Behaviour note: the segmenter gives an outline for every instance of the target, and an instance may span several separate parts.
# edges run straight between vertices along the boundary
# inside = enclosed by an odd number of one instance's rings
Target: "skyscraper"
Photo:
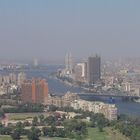
[[[66,74],[72,74],[73,72],[74,65],[73,60],[71,53],[67,53],[69,54],[66,54],[65,60],[65,64]]]
[[[87,74],[88,82],[90,84],[94,84],[100,80],[101,72],[101,58],[100,57],[96,55],[97,56],[92,57],[92,56],[88,58]]]
[[[47,101],[48,99],[48,86],[47,82],[43,79],[33,79],[31,80],[27,80],[23,83],[21,87],[22,99],[23,102],[40,103],[43,103]]]
[[[79,64],[75,65],[75,79],[76,81],[85,82],[86,81],[87,69],[86,71],[87,67],[86,69],[86,63],[77,63]]]
[[[38,59],[34,59],[34,67],[38,67],[39,63],[38,64]]]

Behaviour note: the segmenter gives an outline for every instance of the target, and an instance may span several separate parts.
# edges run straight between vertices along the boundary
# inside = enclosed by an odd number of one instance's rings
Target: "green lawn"
[[[48,116],[48,113],[9,113],[9,119],[12,120],[24,120],[30,118],[34,118],[32,117],[38,116],[42,114],[46,117]]]
[[[117,131],[115,130],[110,129],[112,128],[106,128],[105,127],[104,132],[98,132],[100,131],[96,128],[89,128],[88,131],[88,136],[86,140],[131,140],[127,138],[121,134]],[[68,140],[70,139],[58,138],[49,138],[41,137],[40,140]],[[10,136],[0,136],[0,140],[12,140]],[[20,140],[29,140],[25,137],[22,139]]]
[[[87,140],[108,140],[107,137],[107,132],[101,132],[103,133],[99,132],[99,130],[95,128],[89,128],[88,131],[88,136]]]
[[[116,130],[112,130],[111,128],[106,128],[105,130],[108,134],[107,138],[108,136],[108,140],[131,140],[120,133],[120,132]]]
[[[131,140],[127,138],[121,134],[117,131],[115,130],[110,129],[112,128],[106,128],[105,127],[104,132],[98,132],[100,131],[96,128],[89,128],[88,131],[88,136],[87,140]]]
[[[41,137],[40,140],[67,140],[69,139],[57,138],[49,138]],[[0,136],[0,140],[11,140],[13,139],[9,136]],[[29,140],[25,137],[20,140]]]
[[[39,140],[68,140],[70,139],[62,138],[43,138],[43,137]]]
[[[13,139],[9,136],[0,136],[0,140],[11,140]],[[25,137],[20,140],[29,140]]]
[[[12,139],[8,136],[0,136],[0,140],[10,140]]]

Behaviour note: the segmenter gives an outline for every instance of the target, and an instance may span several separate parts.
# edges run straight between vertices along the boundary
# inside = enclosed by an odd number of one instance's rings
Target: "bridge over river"
[[[110,97],[114,97],[127,98],[135,99],[139,99],[140,97],[139,95],[134,95],[130,93],[123,92],[119,92],[115,93],[117,92],[113,93],[111,92],[107,92],[93,93],[86,93],[82,92],[80,93],[76,93],[80,96],[102,96],[106,97],[104,96]]]

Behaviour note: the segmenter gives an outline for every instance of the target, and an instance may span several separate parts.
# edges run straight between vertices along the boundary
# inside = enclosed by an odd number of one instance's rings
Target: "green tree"
[[[75,139],[73,138],[78,139],[85,139],[85,138],[87,134],[87,130],[86,123],[82,122],[78,120],[73,119],[73,120],[66,121],[64,124],[64,129],[66,134],[66,138],[67,137],[71,139]]]
[[[55,125],[56,120],[57,121],[55,117],[53,116],[48,116],[45,120],[45,122],[49,125]]]
[[[0,127],[0,134],[3,135],[10,135],[12,131],[12,128],[8,127],[6,127],[2,126],[4,127]]]
[[[20,133],[20,135],[23,134],[24,130],[24,125],[20,122],[19,121],[16,125],[16,131]]]
[[[37,126],[38,124],[38,118],[36,117],[34,117],[32,122],[32,126]]]
[[[103,114],[97,113],[99,114],[93,114],[89,115],[91,116],[91,126],[96,127],[97,126],[98,127],[100,132],[102,132],[104,127],[108,126],[109,125],[109,121],[105,118]]]
[[[33,127],[32,127],[27,136],[29,140],[39,140],[40,135],[41,137],[41,133],[40,129]]]
[[[20,140],[21,139],[20,134],[20,132],[16,130],[14,130],[14,131],[11,135],[12,139],[15,140]]]
[[[4,118],[5,116],[4,112],[1,108],[0,110],[0,118]]]
[[[44,125],[44,115],[42,113],[39,117],[40,125]]]
[[[45,127],[43,127],[42,130],[44,136],[48,136],[49,132],[49,128]]]

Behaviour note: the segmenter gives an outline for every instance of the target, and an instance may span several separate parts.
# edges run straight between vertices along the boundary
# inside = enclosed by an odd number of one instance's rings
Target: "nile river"
[[[81,92],[80,89],[74,88],[67,86],[55,79],[49,77],[49,76],[51,73],[56,71],[59,67],[57,66],[47,66],[47,70],[45,71],[37,71],[33,70],[27,71],[26,72],[28,78],[37,77],[45,78],[47,80],[49,87],[49,91],[54,94],[58,95],[62,95],[66,93],[67,91],[76,92],[78,93]],[[140,116],[140,103],[136,103],[131,101],[123,102],[121,98],[115,98],[115,103],[118,108],[119,112],[120,113],[124,113],[126,114]],[[92,101],[102,101],[108,103],[109,101],[109,97],[98,97],[92,96],[94,97],[85,96],[83,97],[81,97],[81,98]],[[1,74],[6,73],[8,72],[2,71],[1,70]]]

